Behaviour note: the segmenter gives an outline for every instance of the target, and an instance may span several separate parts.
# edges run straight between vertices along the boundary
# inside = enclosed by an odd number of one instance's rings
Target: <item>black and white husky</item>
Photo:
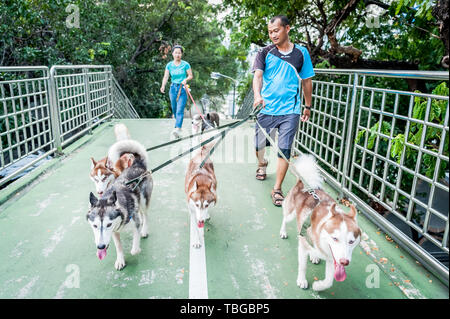
[[[94,234],[97,251],[97,256],[101,260],[105,257],[112,236],[116,249],[117,257],[115,263],[115,268],[119,270],[123,269],[126,265],[119,232],[127,225],[131,225],[133,232],[133,241],[131,251],[132,256],[140,253],[140,237],[148,237],[147,214],[153,185],[153,181],[149,172],[139,183],[136,181],[129,185],[125,184],[130,181],[147,173],[147,166],[144,159],[136,159],[131,166],[125,169],[122,173],[106,191],[99,200],[91,191],[90,196],[90,207],[87,215],[87,219],[91,226]]]

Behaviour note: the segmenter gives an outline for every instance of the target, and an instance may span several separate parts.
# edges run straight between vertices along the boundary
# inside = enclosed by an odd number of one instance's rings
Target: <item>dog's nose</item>
[[[102,250],[106,248],[106,245],[102,244],[100,245],[99,245],[96,247],[100,250]]]
[[[344,266],[348,266],[349,262],[349,260],[343,258],[342,257],[339,261],[340,264]]]

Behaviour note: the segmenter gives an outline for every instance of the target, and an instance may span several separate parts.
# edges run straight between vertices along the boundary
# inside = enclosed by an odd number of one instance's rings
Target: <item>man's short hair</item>
[[[290,24],[289,19],[284,15],[276,15],[278,16],[274,16],[270,21],[271,24],[272,22],[272,24],[278,19],[280,19],[280,24],[284,27]]]

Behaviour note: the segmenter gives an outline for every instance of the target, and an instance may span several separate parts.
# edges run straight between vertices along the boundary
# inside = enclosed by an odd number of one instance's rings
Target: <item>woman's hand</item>
[[[162,86],[160,89],[161,93],[163,93],[164,94],[165,92],[165,88]]]

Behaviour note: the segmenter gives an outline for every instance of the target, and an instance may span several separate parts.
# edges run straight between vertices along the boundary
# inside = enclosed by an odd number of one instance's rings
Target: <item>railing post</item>
[[[53,66],[50,71],[47,84],[48,88],[48,98],[50,117],[50,122],[51,130],[53,137],[54,141],[54,145],[56,149],[55,154],[58,156],[63,155],[62,147],[61,134],[60,128],[61,124],[58,99],[57,96],[57,87],[55,77],[55,73],[56,71]]]
[[[112,91],[113,93],[112,82],[112,72],[111,67],[107,67],[106,69],[105,67],[106,75],[106,94],[107,96],[108,114],[114,112],[113,104]]]
[[[351,108],[349,114],[347,131],[346,140],[344,144],[345,146],[345,151],[343,168],[342,181],[341,187],[344,189],[346,188],[346,182],[349,177],[348,175],[350,158],[352,153],[353,137],[353,122],[355,115],[355,110],[357,95],[357,89],[359,78],[358,73],[354,73],[353,85],[352,89]]]
[[[89,79],[88,69],[86,68],[82,68],[84,83],[85,94],[86,112],[87,118],[87,122],[89,126],[89,134],[92,134],[92,128],[93,124],[92,119],[92,114],[90,98]]]

